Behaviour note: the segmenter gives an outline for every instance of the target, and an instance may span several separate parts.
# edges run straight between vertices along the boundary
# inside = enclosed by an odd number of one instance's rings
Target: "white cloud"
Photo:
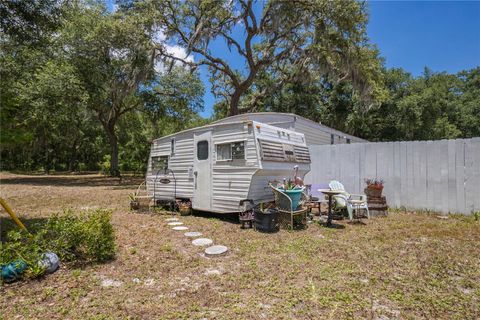
[[[194,58],[192,54],[187,54],[187,50],[185,48],[178,45],[170,44],[168,43],[164,28],[159,27],[154,31],[153,38],[152,36],[154,42],[160,44],[164,47],[166,53],[180,59],[182,59],[188,62],[194,62]],[[165,69],[162,59],[157,59],[155,66],[155,72],[162,73]],[[177,66],[184,66],[180,61],[176,61],[175,64]]]

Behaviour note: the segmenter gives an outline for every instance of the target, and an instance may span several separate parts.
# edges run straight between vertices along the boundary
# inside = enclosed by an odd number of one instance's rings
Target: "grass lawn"
[[[29,176],[1,173],[1,195],[27,224],[40,220],[67,207],[77,208],[98,207],[113,209],[113,223],[116,233],[117,257],[113,262],[76,269],[62,268],[55,273],[36,280],[19,282],[0,287],[0,319],[120,319],[358,319],[471,319],[480,318],[480,223],[466,217],[451,216],[447,219],[439,219],[434,215],[410,213],[391,213],[387,218],[374,218],[353,224],[341,220],[344,229],[328,229],[312,223],[307,230],[290,232],[285,230],[272,234],[240,229],[240,225],[231,220],[205,216],[179,217],[191,231],[199,231],[216,243],[228,246],[230,250],[226,257],[204,258],[202,248],[194,247],[181,231],[173,231],[165,222],[166,215],[130,213],[128,194],[134,190],[138,179],[114,179],[97,176]],[[12,227],[10,219],[2,209],[2,232]]]

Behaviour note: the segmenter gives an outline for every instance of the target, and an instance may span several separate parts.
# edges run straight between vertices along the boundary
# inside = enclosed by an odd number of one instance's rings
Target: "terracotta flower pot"
[[[371,185],[365,188],[364,191],[368,198],[369,197],[379,198],[382,196],[383,186],[380,187]]]

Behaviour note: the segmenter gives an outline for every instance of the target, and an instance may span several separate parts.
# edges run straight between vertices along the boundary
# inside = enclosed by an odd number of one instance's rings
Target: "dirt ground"
[[[168,215],[158,213],[142,214],[130,212],[128,194],[134,191],[139,179],[126,178],[121,181],[96,175],[30,176],[2,173],[0,194],[27,224],[44,218],[67,207],[81,209],[99,207],[112,209],[117,249],[116,259],[110,263],[87,266],[81,269],[62,268],[55,273],[36,280],[19,282],[0,287],[0,319],[351,319],[475,319],[480,317],[480,223],[471,218],[452,216],[440,220],[435,214],[395,213],[357,223],[339,222],[344,228],[328,229],[312,223],[306,230],[288,231],[266,234],[249,229],[243,231],[235,219],[198,215],[178,218],[193,231],[199,231],[215,242],[229,247],[228,256],[213,258],[204,257],[202,248],[193,246],[183,232],[172,230],[165,221]],[[7,226],[9,218],[2,209],[2,226]]]

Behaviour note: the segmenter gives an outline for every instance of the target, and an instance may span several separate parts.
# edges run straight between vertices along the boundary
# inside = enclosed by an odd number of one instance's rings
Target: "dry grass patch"
[[[245,230],[232,220],[199,216],[178,217],[192,231],[199,231],[216,243],[228,246],[230,250],[228,256],[209,259],[202,255],[203,250],[190,244],[191,239],[167,226],[163,214],[138,214],[130,212],[128,194],[133,191],[138,180],[126,179],[121,181],[93,175],[78,176],[31,177],[3,173],[1,177],[1,194],[26,223],[43,218],[66,207],[80,208],[97,207],[112,209],[118,257],[113,262],[76,269],[63,268],[54,274],[35,281],[14,283],[0,288],[0,318],[107,319],[123,318],[138,319],[148,318],[169,319],[314,319],[381,318],[470,319],[479,318],[480,288],[480,223],[469,218],[452,216],[444,221],[430,215],[410,213],[392,214],[388,217],[371,219],[362,224],[341,223],[345,229],[327,229],[314,224],[306,230],[268,234]],[[10,228],[10,220],[2,213],[2,228]]]

